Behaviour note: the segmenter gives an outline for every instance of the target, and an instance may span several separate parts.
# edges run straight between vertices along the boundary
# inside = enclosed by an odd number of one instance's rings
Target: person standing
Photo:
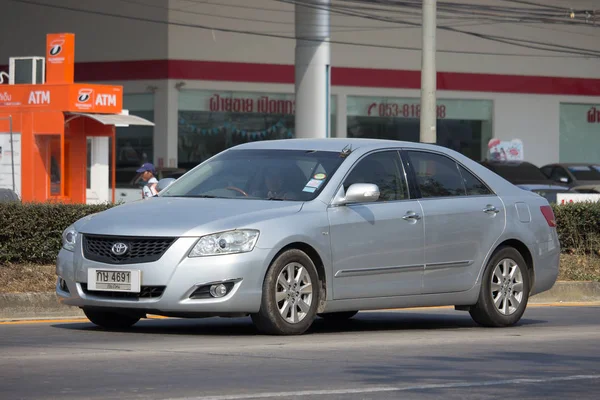
[[[144,163],[136,172],[142,174],[141,179],[146,182],[142,190],[142,198],[145,199],[157,195],[158,193],[157,187],[158,181],[156,177],[156,172],[155,168],[152,163]]]

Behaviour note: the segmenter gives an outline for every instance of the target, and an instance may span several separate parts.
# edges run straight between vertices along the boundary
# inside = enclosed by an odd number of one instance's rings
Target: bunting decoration
[[[218,135],[224,130],[229,130],[234,134],[239,135],[242,137],[254,140],[267,138],[266,137],[270,134],[278,132],[281,129],[286,129],[283,133],[286,138],[293,138],[294,134],[292,130],[287,128],[282,120],[279,121],[275,124],[266,129],[257,131],[250,131],[238,128],[230,122],[225,122],[222,126],[210,128],[201,128],[193,124],[187,122],[184,118],[180,117],[179,120],[179,126],[189,132],[199,134],[206,136]]]

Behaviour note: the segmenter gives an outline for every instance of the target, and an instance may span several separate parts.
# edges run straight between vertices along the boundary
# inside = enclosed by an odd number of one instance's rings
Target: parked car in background
[[[56,293],[63,304],[82,308],[91,322],[108,329],[128,328],[149,314],[183,317],[242,317],[250,315],[259,331],[271,334],[301,334],[309,328],[316,316],[335,321],[351,318],[360,310],[449,305],[468,312],[482,326],[502,327],[517,324],[525,311],[529,297],[552,288],[558,275],[560,248],[553,209],[543,197],[521,190],[464,155],[444,147],[412,142],[339,138],[335,139],[294,139],[253,142],[229,148],[190,171],[150,200],[121,205],[79,220],[63,232],[63,246],[58,256]]]
[[[523,161],[491,161],[487,160],[480,163],[502,177],[511,183],[525,190],[531,191],[545,198],[551,203],[557,203],[557,194],[562,193],[572,193],[573,191],[569,186],[557,183],[546,177],[538,167],[531,163]]]
[[[596,164],[584,163],[555,163],[546,165],[540,168],[543,174],[547,177],[557,183],[574,188],[581,193],[600,193],[600,163]]]

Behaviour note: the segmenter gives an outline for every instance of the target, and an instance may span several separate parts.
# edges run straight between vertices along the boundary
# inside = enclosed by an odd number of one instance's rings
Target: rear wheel
[[[116,312],[102,311],[84,308],[83,310],[85,315],[91,322],[105,329],[124,329],[129,328],[139,321],[140,317],[118,313]]]
[[[319,303],[319,289],[320,285],[316,268],[310,257],[300,250],[292,249],[284,252],[275,260],[267,272],[263,285],[261,306],[259,312],[251,315],[253,322],[262,333],[281,335],[296,335],[304,333],[311,325],[315,317],[317,307]]]
[[[351,318],[356,315],[359,311],[346,311],[344,312],[340,312],[322,313],[318,314],[318,316],[326,320],[337,321],[347,320]]]
[[[526,308],[530,290],[530,282],[528,269],[526,263],[520,253],[512,247],[501,248],[489,261],[484,272],[478,303],[470,309],[470,314],[474,321],[481,325],[491,327],[502,327],[516,324],[521,318]]]

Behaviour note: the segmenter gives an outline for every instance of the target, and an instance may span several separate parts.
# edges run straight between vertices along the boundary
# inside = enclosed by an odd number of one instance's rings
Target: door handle
[[[421,216],[413,212],[408,212],[402,217],[404,220],[411,221],[417,221],[421,219]]]
[[[487,213],[489,214],[494,213],[492,214],[496,214],[500,212],[501,211],[494,206],[492,205],[487,205],[482,211]]]

